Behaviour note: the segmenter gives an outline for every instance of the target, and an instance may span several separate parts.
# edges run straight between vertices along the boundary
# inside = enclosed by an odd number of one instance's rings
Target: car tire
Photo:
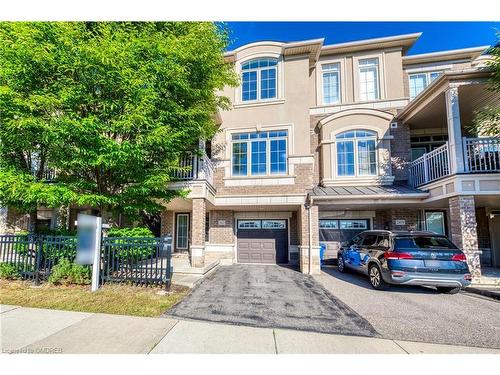
[[[382,275],[381,271],[378,265],[374,264],[369,265],[368,275],[370,280],[370,283],[374,289],[379,290],[386,290],[389,286],[389,284],[384,281]]]
[[[437,287],[438,292],[448,294],[457,294],[462,289],[459,287]]]
[[[338,267],[339,272],[344,273],[348,272],[347,271],[345,264],[345,262],[342,255],[338,255],[337,261]]]

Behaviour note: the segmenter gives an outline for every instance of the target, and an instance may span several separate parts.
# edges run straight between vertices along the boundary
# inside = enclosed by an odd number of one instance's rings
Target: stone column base
[[[312,254],[312,259],[311,270],[309,273],[309,246],[299,246],[299,264],[301,273],[314,275],[318,275],[321,273],[320,262],[320,246],[311,246]]]
[[[199,268],[204,267],[205,263],[205,246],[203,245],[191,245],[190,248],[190,258],[191,266],[194,267]]]

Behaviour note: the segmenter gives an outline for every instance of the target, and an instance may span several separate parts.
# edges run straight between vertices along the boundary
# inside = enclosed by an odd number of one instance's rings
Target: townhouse
[[[334,259],[341,242],[366,229],[427,230],[448,235],[465,252],[474,275],[479,277],[484,267],[500,267],[500,140],[473,134],[469,127],[476,111],[486,106],[500,106],[500,95],[489,90],[487,82],[492,73],[487,66],[486,47],[413,55],[407,53],[419,37],[419,33],[324,46],[323,39],[287,43],[264,41],[245,45],[225,54],[224,59],[233,65],[241,80],[241,85],[220,92],[231,100],[232,109],[217,114],[220,130],[212,140],[200,142],[202,157],[187,156],[180,162],[191,169],[176,175],[171,188],[189,188],[188,198],[169,201],[161,215],[161,235],[172,234],[176,256],[189,258],[192,267],[202,267],[216,259],[226,263],[298,264],[303,273],[319,274],[320,243],[326,244],[325,259]],[[39,217],[54,226],[61,215],[57,211],[39,209]],[[12,227],[26,224],[13,211],[4,209],[3,216]]]
[[[265,41],[245,45],[225,54],[226,61],[232,64],[242,80],[239,87],[225,89],[221,94],[231,98],[232,108],[219,114],[220,130],[212,140],[199,144],[206,151],[203,157],[184,161],[193,164],[193,170],[175,183],[175,187],[189,187],[189,199],[175,199],[167,204],[161,216],[161,232],[173,234],[175,251],[188,253],[193,267],[203,266],[206,259],[221,258],[230,263],[276,263],[299,264],[302,272],[318,274],[320,242],[328,245],[324,258],[335,258],[340,243],[367,229],[415,230],[420,229],[446,234],[464,250],[475,275],[479,277],[482,267],[500,266],[500,146],[497,139],[479,137],[468,130],[475,111],[487,105],[499,105],[500,96],[488,90],[487,81],[491,74],[486,65],[485,47],[416,55],[406,54],[421,34],[411,34],[324,46],[322,39],[287,43]]]

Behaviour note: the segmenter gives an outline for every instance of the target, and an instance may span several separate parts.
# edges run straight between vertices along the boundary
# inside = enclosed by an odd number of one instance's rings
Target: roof
[[[404,54],[412,47],[416,40],[420,37],[422,33],[415,33],[411,34],[406,34],[387,37],[378,38],[361,40],[350,42],[327,45],[322,47],[321,51],[321,55],[345,53],[358,52],[356,51],[369,50],[382,49],[386,48],[401,47]]]
[[[478,57],[491,47],[489,46],[480,46],[478,47],[466,48],[453,50],[443,51],[428,53],[406,56],[403,57],[403,64],[405,65],[436,62],[455,60],[472,60]]]
[[[329,199],[354,197],[358,198],[389,197],[394,198],[421,197],[423,198],[428,196],[428,193],[405,185],[396,185],[380,186],[331,186],[325,187],[317,186],[313,188],[309,195],[315,198],[325,198]]]

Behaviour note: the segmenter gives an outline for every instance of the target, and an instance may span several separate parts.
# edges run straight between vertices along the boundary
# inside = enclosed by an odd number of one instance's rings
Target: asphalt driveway
[[[336,266],[323,267],[322,275],[313,277],[339,299],[367,320],[381,336],[388,339],[403,340],[494,348],[500,348],[500,302],[489,298],[465,292],[453,295],[442,294],[431,288],[400,286],[392,286],[388,291],[375,291],[371,286],[367,277],[356,273],[343,274],[338,271]]]
[[[302,274],[290,268],[275,265],[250,265],[236,264],[234,265],[221,267],[199,284],[188,297],[168,311],[166,315],[183,318],[261,327],[286,328],[327,333],[335,333],[348,335],[379,336],[372,325],[344,303],[335,297],[310,276]]]

